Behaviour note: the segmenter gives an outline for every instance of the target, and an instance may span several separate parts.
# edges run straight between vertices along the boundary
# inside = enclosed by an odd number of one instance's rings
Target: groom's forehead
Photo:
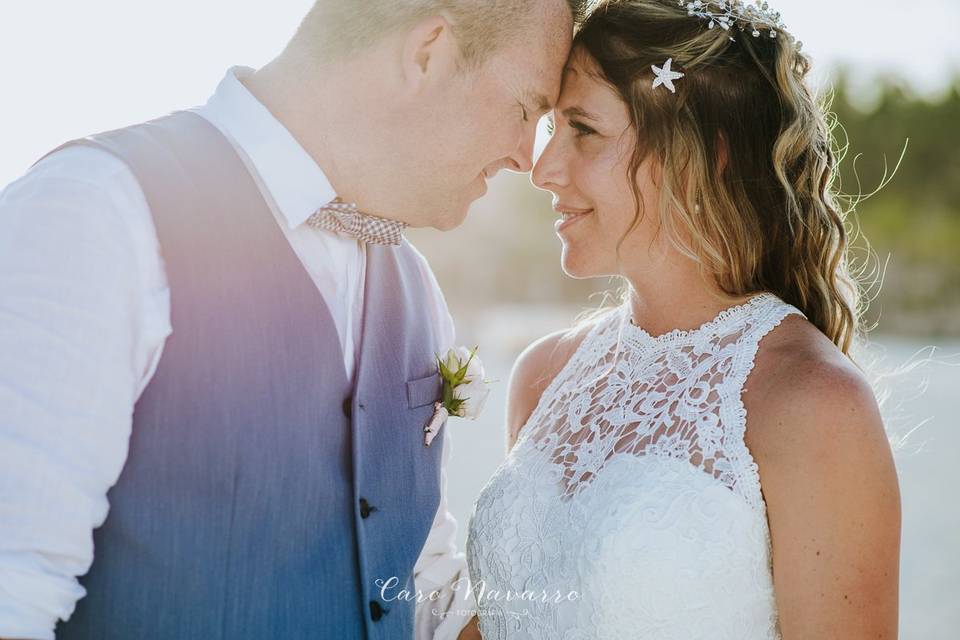
[[[559,96],[563,78],[563,68],[567,60],[569,51],[565,48],[561,48],[541,57],[534,64],[530,64],[533,60],[527,62],[522,77],[529,104],[542,110],[547,111],[553,108]]]
[[[537,56],[538,62],[534,71],[535,80],[540,97],[546,98],[545,102],[549,109],[553,107],[559,95],[563,77],[563,70],[566,65],[570,55],[573,37],[572,31],[547,39],[541,56]]]
[[[499,60],[495,73],[502,74],[504,79],[523,100],[525,105],[545,112],[551,110],[559,96],[563,68],[569,56],[573,37],[572,21],[565,2],[559,2],[564,11],[553,15],[554,20],[542,20],[532,23],[524,37],[514,38],[502,45],[495,55]]]
[[[498,55],[499,61],[491,70],[490,77],[494,78],[497,83],[507,87],[527,108],[545,112],[551,110],[559,96],[562,76],[562,61],[555,67],[546,58],[533,55],[518,55],[517,49]]]

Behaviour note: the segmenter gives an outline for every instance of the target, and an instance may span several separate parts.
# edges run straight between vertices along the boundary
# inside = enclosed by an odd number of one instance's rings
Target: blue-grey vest
[[[376,581],[397,576],[400,588],[414,589],[412,572],[439,505],[442,437],[425,448],[422,431],[441,392],[434,360],[436,339],[413,248],[369,245],[357,380],[347,380],[337,331],[324,300],[289,245],[247,168],[221,133],[196,113],[179,112],[155,121],[69,143],[97,146],[125,161],[142,186],[155,223],[170,288],[172,328],[157,370],[135,407],[127,461],[116,485],[109,491],[110,513],[94,534],[95,556],[90,572],[80,580],[87,591],[69,621],[57,627],[58,640],[140,640],[409,639],[413,633],[414,602],[382,597]]]

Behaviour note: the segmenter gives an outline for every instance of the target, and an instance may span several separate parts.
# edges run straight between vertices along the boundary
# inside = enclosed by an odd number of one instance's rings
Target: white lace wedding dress
[[[598,319],[569,361],[545,391],[513,449],[482,491],[470,520],[467,547],[472,586],[479,599],[481,631],[485,640],[514,639],[568,640],[641,638],[645,640],[754,640],[779,638],[771,571],[770,537],[757,467],[745,443],[745,409],[740,398],[761,338],[797,309],[768,293],[726,310],[701,328],[653,337],[631,323],[627,304]]]

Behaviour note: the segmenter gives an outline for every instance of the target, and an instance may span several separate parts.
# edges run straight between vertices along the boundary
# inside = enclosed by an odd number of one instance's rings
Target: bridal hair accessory
[[[776,38],[778,34],[786,29],[781,19],[780,13],[770,9],[768,2],[757,0],[752,4],[741,0],[678,0],[678,6],[687,8],[688,15],[698,17],[709,22],[709,28],[714,29],[717,25],[729,32],[734,26],[745,32],[749,31],[753,37],[757,38],[761,36],[761,29],[769,29],[769,38]],[[802,43],[798,43],[798,49]],[[731,35],[730,39],[735,40]]]
[[[779,12],[773,11],[765,0],[756,0],[752,3],[741,0],[678,0],[678,7],[686,8],[689,16],[700,18],[708,22],[709,30],[718,26],[727,32],[736,27],[742,32],[748,32],[755,38],[760,38],[763,29],[767,31],[770,38],[776,38],[780,35],[787,38],[794,46],[798,53],[802,47],[802,42],[796,41],[788,34]],[[662,85],[672,92],[677,93],[672,81],[685,77],[683,73],[673,71],[671,67],[673,59],[669,58],[661,68],[651,64],[655,77],[652,85],[654,89]],[[735,41],[734,36],[728,36],[731,41]]]
[[[673,71],[671,67],[673,60],[669,57],[661,68],[654,65],[650,65],[655,75],[652,86],[653,90],[662,85],[667,88],[672,93],[677,93],[673,81],[684,77],[684,73]]]
[[[437,367],[442,380],[442,400],[435,403],[433,417],[424,429],[424,444],[429,447],[448,417],[452,416],[475,420],[479,417],[489,393],[489,381],[484,380],[484,369],[480,359],[476,357],[477,347],[472,350],[461,347],[457,349],[450,349],[444,359],[437,355]]]
[[[343,202],[339,197],[317,210],[307,221],[309,225],[316,228],[325,229],[353,237],[365,243],[392,246],[398,246],[402,244],[404,230],[408,225],[402,222],[379,217],[360,211],[356,204]]]

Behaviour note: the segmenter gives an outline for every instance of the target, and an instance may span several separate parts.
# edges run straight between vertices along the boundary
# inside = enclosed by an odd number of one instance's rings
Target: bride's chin
[[[569,277],[575,279],[586,279],[593,276],[586,267],[577,259],[576,254],[564,247],[561,257],[561,270]]]

